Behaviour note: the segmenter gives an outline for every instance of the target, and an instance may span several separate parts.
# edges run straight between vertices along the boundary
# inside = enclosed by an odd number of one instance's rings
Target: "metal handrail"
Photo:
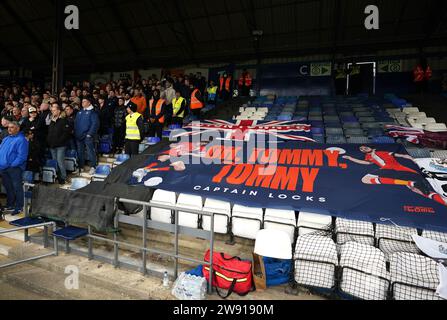
[[[212,294],[213,271],[214,235],[214,224],[215,212],[204,211],[176,206],[153,203],[121,198],[115,198],[116,203],[124,203],[141,206],[143,207],[143,214],[142,223],[137,225],[142,227],[142,245],[140,246],[134,244],[118,241],[117,233],[115,232],[112,239],[99,236],[93,234],[91,226],[88,226],[88,258],[93,260],[93,240],[101,241],[113,244],[114,250],[114,257],[112,263],[117,268],[119,264],[119,246],[136,249],[142,252],[142,259],[141,272],[145,275],[148,269],[146,268],[147,262],[146,253],[154,253],[170,257],[174,259],[174,274],[175,280],[178,276],[178,261],[182,260],[209,266],[211,270],[208,283],[208,292]],[[174,211],[175,215],[174,224],[159,223],[169,228],[173,229],[175,235],[174,252],[169,252],[161,250],[153,249],[147,247],[147,237],[148,223],[147,214],[148,208],[154,208]],[[210,248],[210,258],[209,262],[195,259],[184,256],[179,253],[179,236],[183,230],[187,230],[191,233],[203,238],[205,233],[209,234]],[[211,225],[209,231],[192,229],[179,226],[179,211],[193,214],[211,216]],[[114,221],[114,229],[118,230],[121,215],[116,214]],[[24,183],[25,191],[29,188],[34,187],[34,184]],[[25,213],[28,217],[28,206],[25,206]],[[70,243],[65,242],[68,249]],[[26,231],[25,238],[29,238]],[[151,226],[152,229],[157,229],[157,227]],[[138,220],[138,217],[133,218]],[[54,243],[57,243],[56,238]]]
[[[52,252],[45,254],[37,256],[16,261],[0,265],[0,269],[16,265],[37,260],[51,256],[58,256],[58,248],[57,243],[55,235],[53,238],[54,244],[54,249]],[[9,229],[0,230],[0,236],[10,233],[25,230],[26,232],[30,229],[36,228],[45,227],[45,228],[51,226],[54,228],[56,227],[56,223],[54,222],[43,222],[45,223],[41,223],[33,225],[13,228]]]

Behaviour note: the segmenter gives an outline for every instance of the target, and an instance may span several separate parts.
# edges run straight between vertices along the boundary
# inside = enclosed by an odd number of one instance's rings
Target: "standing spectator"
[[[248,69],[244,69],[239,79],[239,81],[238,83],[240,96],[244,97],[248,97],[250,93],[250,90],[252,86],[252,79],[251,74],[246,70]]]
[[[149,137],[158,137],[162,140],[162,133],[165,120],[165,104],[166,106],[165,100],[160,98],[160,92],[157,88],[153,92],[153,99],[150,100],[149,109],[148,107],[149,113],[148,118],[150,122]]]
[[[27,104],[25,104],[25,105],[21,110],[21,120],[20,118],[19,123],[22,129],[27,125],[27,123],[29,116],[29,110],[27,106]]]
[[[181,95],[181,93],[178,89],[176,92],[176,98],[172,101],[173,109],[173,124],[182,125],[183,125],[183,123],[186,107],[186,101]]]
[[[212,105],[216,105],[217,101],[217,92],[218,88],[215,84],[213,80],[211,80],[208,88],[207,89],[207,99],[208,103]]]
[[[192,91],[191,96],[190,108],[192,113],[196,118],[198,120],[202,119],[201,118],[201,111],[204,106],[204,102],[202,94],[201,94],[199,89],[193,84],[192,83],[190,87]]]
[[[20,125],[16,122],[10,122],[8,128],[9,136],[5,137],[0,146],[0,176],[2,177],[2,181],[7,193],[7,203],[5,211],[15,215],[19,214],[22,210],[24,205],[24,197],[22,183],[22,175],[25,169],[28,156],[28,150],[29,146],[24,134],[20,132]]]
[[[171,82],[167,81],[166,84],[166,88],[162,95],[161,93],[161,98],[165,99],[166,103],[165,117],[165,121],[168,125],[172,122],[173,112],[173,106],[172,102],[173,100],[176,96],[176,91],[174,90]]]
[[[56,103],[51,106],[51,111],[52,115],[50,124],[48,129],[48,133],[47,142],[51,153],[52,159],[57,161],[58,165],[58,178],[59,184],[66,184],[67,175],[65,167],[65,157],[66,147],[71,137],[72,128],[70,127],[69,123],[66,118],[62,114],[62,110],[60,106]]]
[[[134,96],[131,100],[132,102],[136,104],[138,109],[137,108],[138,113],[143,114],[146,110],[147,106],[147,102],[145,97],[143,95],[141,90],[139,89],[135,89],[134,92]]]
[[[51,120],[51,113],[49,109],[50,104],[46,103],[42,103],[39,109],[40,113],[35,121],[36,121],[36,123],[34,127],[35,131],[35,137],[38,141],[41,148],[41,159],[43,160],[45,155],[45,151],[47,147],[46,139],[48,134],[48,126]]]
[[[220,88],[219,86],[220,97],[222,100],[227,101],[229,100],[231,96],[232,76],[230,76],[225,72],[220,78]]]
[[[92,99],[90,98],[86,98],[82,100],[82,105],[83,109],[77,113],[75,121],[75,136],[80,168],[81,173],[85,164],[85,150],[87,151],[88,159],[90,162],[91,168],[89,174],[93,174],[96,168],[97,162],[95,143],[97,133],[99,126],[99,121],[98,116],[91,103]]]
[[[100,96],[98,100],[99,105],[98,112],[99,120],[100,124],[99,129],[99,136],[101,137],[105,135],[109,135],[110,133],[111,124],[113,115],[113,109],[109,108],[107,104],[104,96]]]
[[[40,147],[38,142],[34,137],[34,131],[31,129],[27,129],[25,131],[24,130],[25,136],[29,143],[29,152],[27,162],[26,170],[35,173],[39,173],[41,168],[42,164],[40,157]]]
[[[113,113],[118,104],[118,99],[116,96],[114,91],[110,89],[108,92],[109,94],[107,98],[107,106],[109,110]]]
[[[7,137],[9,134],[8,127],[10,123],[12,120],[11,118],[7,116],[3,116],[1,120],[0,135],[0,143],[1,143],[3,139]]]
[[[76,143],[74,136],[74,130],[76,114],[75,106],[73,105],[67,105],[65,109],[64,110],[65,116],[67,120],[72,131],[70,137],[71,137],[67,145],[68,149],[71,150],[77,150]]]
[[[143,116],[137,111],[138,107],[134,102],[130,102],[127,107],[126,125],[125,148],[125,153],[131,156],[139,154],[139,145],[143,137],[144,123]]]
[[[123,97],[118,98],[118,106],[115,108],[113,120],[113,146],[115,153],[119,153],[123,150],[125,137],[126,133],[126,120],[127,112],[126,107],[124,104],[125,101]]]
[[[13,120],[20,123],[20,121],[22,117],[21,113],[21,109],[18,105],[13,107],[12,112]]]

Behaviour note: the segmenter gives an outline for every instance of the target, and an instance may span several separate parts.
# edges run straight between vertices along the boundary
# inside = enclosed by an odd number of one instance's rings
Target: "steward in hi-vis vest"
[[[186,99],[184,99],[181,95],[180,91],[176,90],[176,98],[174,98],[172,102],[173,108],[173,124],[180,125],[182,126],[186,108]]]
[[[139,144],[143,138],[144,132],[144,123],[143,116],[137,112],[138,107],[135,103],[131,102],[127,105],[127,111],[128,115],[126,117],[126,124],[125,147],[125,153],[131,156],[138,155],[139,151]]]

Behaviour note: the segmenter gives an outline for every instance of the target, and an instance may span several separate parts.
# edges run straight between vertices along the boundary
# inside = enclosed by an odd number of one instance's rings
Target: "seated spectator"
[[[24,205],[24,197],[22,183],[22,177],[23,173],[26,168],[26,164],[28,157],[28,150],[29,146],[24,134],[20,130],[20,125],[15,121],[9,123],[8,128],[9,136],[5,137],[0,146],[0,175],[2,178],[2,183],[6,190],[7,194],[7,202],[5,211],[14,215],[16,215],[22,212]]]

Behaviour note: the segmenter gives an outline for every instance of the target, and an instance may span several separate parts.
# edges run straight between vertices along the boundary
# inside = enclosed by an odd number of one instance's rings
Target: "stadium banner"
[[[295,142],[279,142],[275,145],[255,146],[243,141],[228,141],[223,145],[216,140],[210,143],[200,142],[180,142],[171,144],[170,148],[154,156],[148,156],[129,178],[129,185],[143,185],[147,187],[202,196],[248,206],[257,207],[295,210],[341,217],[349,219],[376,222],[390,221],[401,226],[414,227],[428,230],[447,231],[447,200],[434,191],[414,161],[408,154],[403,146],[398,144],[384,145],[358,145],[352,144],[330,145]]]

